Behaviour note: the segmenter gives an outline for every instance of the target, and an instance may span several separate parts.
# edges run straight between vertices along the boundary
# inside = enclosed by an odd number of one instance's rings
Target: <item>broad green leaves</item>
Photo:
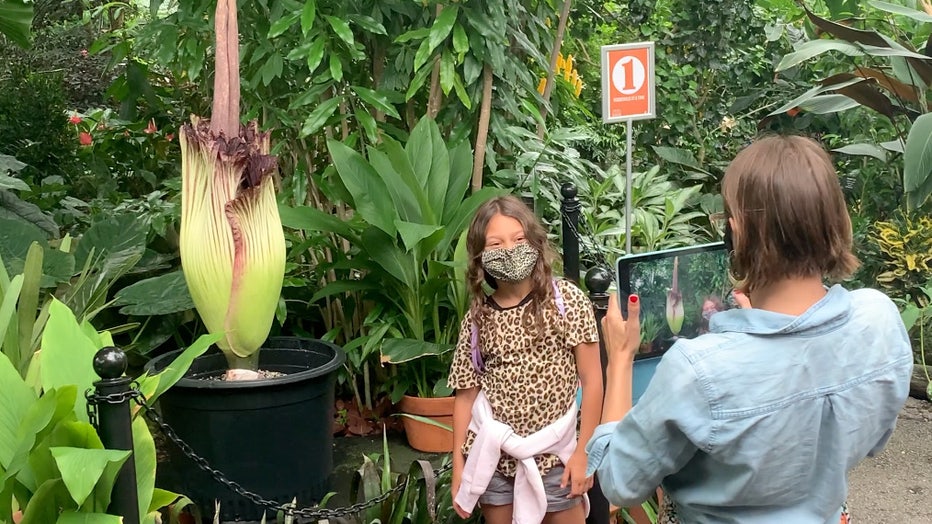
[[[927,113],[919,117],[913,124],[907,138],[904,154],[904,188],[907,194],[907,204],[909,208],[915,209],[921,206],[929,197],[932,192],[932,113]]]

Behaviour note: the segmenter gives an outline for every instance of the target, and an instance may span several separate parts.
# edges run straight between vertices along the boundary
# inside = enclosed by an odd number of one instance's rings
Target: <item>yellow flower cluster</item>
[[[555,75],[562,75],[564,79],[573,86],[574,94],[577,98],[580,96],[583,85],[582,79],[575,67],[575,61],[572,54],[565,57],[559,52],[556,64]],[[537,89],[542,95],[546,87],[546,78],[541,78]]]

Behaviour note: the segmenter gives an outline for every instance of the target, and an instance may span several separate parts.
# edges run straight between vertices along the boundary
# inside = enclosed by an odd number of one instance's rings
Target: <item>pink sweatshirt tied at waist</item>
[[[540,524],[546,514],[547,500],[542,477],[533,457],[543,454],[556,454],[565,465],[577,447],[577,404],[573,402],[566,414],[556,421],[536,432],[525,437],[518,436],[511,427],[494,419],[492,409],[484,392],[480,390],[472,408],[472,419],[468,427],[476,436],[465,464],[459,491],[455,496],[455,502],[464,510],[472,512],[480,496],[486,491],[503,452],[517,460],[517,466],[514,489],[513,523],[518,524]],[[589,511],[588,496],[582,495],[586,516]]]

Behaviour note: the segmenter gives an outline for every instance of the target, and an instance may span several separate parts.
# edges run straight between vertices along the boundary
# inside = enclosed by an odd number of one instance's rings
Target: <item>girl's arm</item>
[[[600,353],[598,343],[592,342],[577,344],[575,351],[577,369],[582,389],[582,397],[580,430],[576,450],[566,466],[563,478],[563,485],[571,484],[571,496],[582,495],[591,488],[592,480],[585,475],[587,456],[585,449],[600,419],[603,399],[603,386]]]
[[[459,488],[466,459],[462,451],[463,445],[465,444],[468,432],[468,427],[471,420],[471,409],[480,389],[478,386],[466,389],[457,389],[454,403],[453,422],[453,464],[452,495],[455,500]],[[461,518],[466,518],[470,515],[454,502],[454,508]]]

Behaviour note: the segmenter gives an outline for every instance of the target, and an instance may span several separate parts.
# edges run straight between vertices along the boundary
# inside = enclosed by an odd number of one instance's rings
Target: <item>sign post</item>
[[[603,123],[626,122],[626,204],[625,208],[626,254],[631,254],[632,202],[632,120],[650,119],[655,117],[655,89],[654,42],[640,42],[636,43],[602,46],[601,51],[602,105]]]

